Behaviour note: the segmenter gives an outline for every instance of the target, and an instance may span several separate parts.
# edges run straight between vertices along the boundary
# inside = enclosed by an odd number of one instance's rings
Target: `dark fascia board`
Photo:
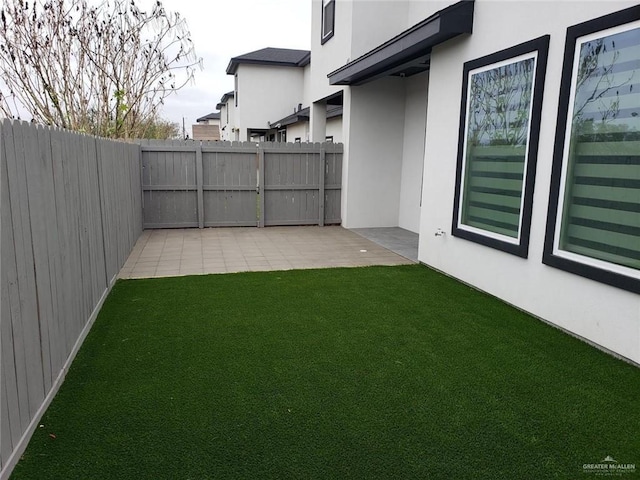
[[[341,117],[343,114],[343,109],[342,105],[336,106],[331,105],[327,110],[327,114],[326,118],[328,119],[337,117]]]
[[[462,0],[438,12],[367,53],[327,75],[331,85],[359,85],[380,77],[402,65],[410,62],[429,53],[432,47],[459,35],[472,33],[474,4],[474,0]]]
[[[301,121],[309,121],[310,108],[306,107],[290,115],[279,120],[274,122],[270,122],[270,125],[275,126],[279,125],[280,126],[285,126],[297,123]]]
[[[310,59],[311,53],[309,52],[298,62],[289,62],[275,61],[252,59],[244,59],[239,57],[235,57],[231,59],[225,72],[230,75],[234,75],[237,71],[239,64],[246,64],[261,65],[272,66],[297,67],[304,67],[310,63]]]
[[[306,107],[301,110],[279,120],[274,122],[270,122],[270,125],[274,126],[278,125],[282,127],[294,124],[300,122],[305,121],[309,121],[310,115],[310,107]],[[328,119],[336,117],[342,116],[343,112],[343,108],[342,105],[336,106],[332,105],[330,106],[328,105],[326,117]]]
[[[226,102],[231,98],[234,98],[235,94],[234,91],[231,91],[226,93],[222,96],[220,101],[216,106],[217,109],[220,110],[221,106],[225,106]]]

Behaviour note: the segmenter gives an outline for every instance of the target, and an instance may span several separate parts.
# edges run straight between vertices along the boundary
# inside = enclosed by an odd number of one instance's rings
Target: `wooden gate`
[[[337,224],[341,223],[340,212],[343,144],[325,143],[321,144],[228,142],[195,142],[191,141],[165,142],[152,141],[141,144],[144,228],[183,228],[190,227]]]

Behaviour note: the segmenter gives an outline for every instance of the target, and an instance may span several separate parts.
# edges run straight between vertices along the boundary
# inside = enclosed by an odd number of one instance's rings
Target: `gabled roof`
[[[230,91],[230,92],[225,93],[221,98],[220,102],[215,107],[219,110],[224,106],[226,105],[227,101],[235,96],[234,91]]]
[[[235,74],[239,64],[252,64],[295,67],[303,67],[309,64],[311,52],[307,50],[301,50],[277,48],[268,47],[263,49],[248,53],[231,59],[226,71],[227,74]]]
[[[220,118],[220,112],[213,112],[209,114],[199,118],[196,121],[198,122],[210,120],[219,120]]]
[[[306,107],[290,115],[279,120],[274,122],[270,122],[270,126],[277,128],[283,127],[289,125],[303,121],[308,121],[310,114],[310,107]],[[337,117],[343,115],[343,109],[342,105],[327,105],[327,112],[326,117],[327,119]]]

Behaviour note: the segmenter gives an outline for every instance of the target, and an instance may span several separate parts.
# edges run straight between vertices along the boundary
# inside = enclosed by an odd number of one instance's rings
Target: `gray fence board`
[[[204,226],[256,226],[256,189],[257,183],[256,160],[256,151],[234,153],[228,150],[217,152],[210,149],[203,149],[202,156],[203,178],[202,182]]]
[[[142,231],[142,202],[139,146],[103,140],[50,128],[5,120],[0,125],[1,223],[1,255],[2,269],[0,323],[1,338],[0,403],[0,443],[1,479],[8,478],[39,418],[57,390],[71,361],[88,330],[119,269],[124,263]]]
[[[7,397],[7,389],[5,385],[0,385],[0,435],[3,440],[0,444],[0,458],[8,458],[12,453],[14,441],[12,437],[9,422],[9,405]],[[3,364],[2,369],[3,373],[7,370]]]
[[[59,275],[59,286],[57,290],[59,323],[62,346],[61,358],[64,358],[64,352],[70,351],[74,341],[72,337],[73,328],[66,319],[79,318],[80,312],[76,306],[78,302],[78,295],[74,295],[70,288],[76,288],[71,281],[74,277],[72,272],[73,266],[77,261],[77,256],[69,253],[78,251],[79,247],[74,247],[77,238],[69,234],[73,229],[74,224],[70,213],[76,210],[70,207],[69,199],[70,179],[64,163],[68,164],[70,160],[67,148],[63,141],[62,131],[50,130],[51,159],[54,184],[54,197],[57,213],[56,219],[58,231],[61,233],[58,239],[60,268]]]
[[[46,392],[50,389],[52,380],[50,342],[50,328],[53,321],[52,304],[50,286],[50,273],[47,231],[47,218],[51,213],[47,204],[47,198],[48,190],[45,178],[46,160],[45,154],[42,150],[39,142],[37,129],[25,129],[25,164],[28,183],[29,218],[31,223],[32,240],[31,240],[35,266],[34,267],[37,296],[38,324],[40,335],[40,345],[33,351],[41,353],[42,377],[43,387],[37,398],[33,398],[36,408],[30,413],[34,414],[44,398]]]
[[[16,301],[18,296],[16,283],[3,282],[1,286],[0,314],[2,319],[0,323],[1,353],[0,363],[2,367],[3,381],[0,386],[3,395],[6,399],[6,406],[3,402],[4,409],[1,420],[3,424],[0,433],[2,437],[2,459],[6,458],[6,447],[12,450],[19,440],[20,433],[28,424],[28,412],[20,413],[20,403],[26,405],[26,377],[21,377],[16,374],[22,370],[16,364],[14,349],[17,340],[19,345],[23,344],[21,336],[14,340],[12,310],[19,310],[19,305]],[[16,279],[17,275],[15,252],[12,235],[13,227],[9,209],[3,208],[1,213],[2,217],[1,241],[2,247],[0,262],[2,266],[3,272],[7,272],[9,278]],[[4,206],[9,204],[7,165],[3,161],[2,170],[1,201]],[[22,403],[18,392],[22,392]]]
[[[290,225],[340,223],[340,196],[343,148],[341,144],[292,144],[237,142],[141,142],[143,189],[144,193],[143,222],[145,228]]]
[[[21,392],[21,413],[25,412],[29,418],[34,415],[44,396],[43,373],[43,365],[39,362],[41,341],[37,313],[37,306],[34,301],[37,297],[34,271],[33,266],[35,262],[33,255],[31,224],[29,217],[29,207],[25,144],[28,145],[28,139],[24,139],[27,128],[21,124],[15,124],[13,130],[13,150],[6,144],[7,160],[13,160],[14,165],[8,164],[8,181],[11,207],[15,206],[13,221],[15,235],[13,244],[16,251],[17,279],[19,299],[13,300],[18,302],[20,310],[14,309],[16,316],[12,316],[14,332],[14,337],[20,348],[16,356],[17,369],[26,379],[26,391]],[[22,402],[26,396],[26,404]]]

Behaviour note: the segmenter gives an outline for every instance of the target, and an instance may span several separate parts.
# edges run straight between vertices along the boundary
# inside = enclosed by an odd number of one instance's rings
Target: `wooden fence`
[[[337,224],[341,222],[340,212],[343,144],[278,143],[216,142],[147,141],[141,144],[143,187],[143,216],[145,228],[172,228],[228,226],[269,226],[274,225]]]
[[[109,141],[75,133],[4,120],[0,125],[1,207],[1,260],[2,268],[1,301],[0,444],[1,478],[7,478],[28,442],[40,417],[57,391],[71,362],[94,320],[105,297],[142,231],[140,145]]]
[[[342,179],[342,144],[275,144],[172,142],[130,144],[4,119],[0,124],[1,263],[0,372],[0,480],[7,479],[60,385],[118,274],[144,228],[249,225],[253,226],[340,223],[340,190]]]

